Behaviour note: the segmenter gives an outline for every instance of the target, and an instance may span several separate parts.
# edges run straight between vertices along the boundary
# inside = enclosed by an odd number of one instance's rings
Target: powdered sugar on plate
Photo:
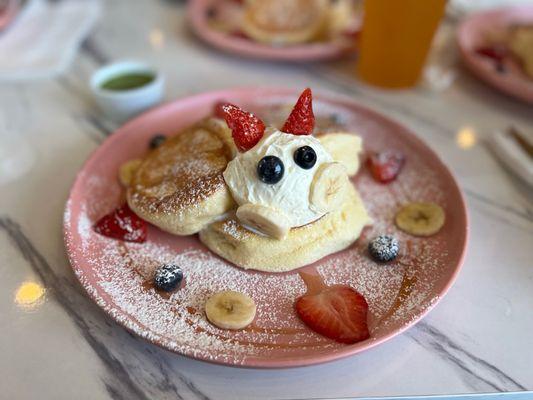
[[[205,360],[238,365],[288,365],[312,363],[328,354],[352,354],[368,346],[363,342],[350,346],[337,343],[314,333],[300,322],[293,309],[294,301],[307,290],[298,272],[271,274],[244,270],[234,266],[210,252],[198,240],[196,236],[180,237],[167,234],[154,227],[149,228],[148,241],[142,244],[121,242],[98,235],[92,228],[95,221],[120,203],[120,190],[115,171],[86,168],[76,183],[76,195],[67,204],[65,215],[65,235],[68,252],[76,274],[91,296],[112,316],[136,334],[176,352]],[[340,117],[331,118],[332,108],[324,110],[318,102],[319,129],[331,129],[333,119],[336,128],[359,133],[363,137],[366,149],[376,150],[393,147],[406,153],[407,162],[397,181],[387,185],[376,183],[363,167],[354,181],[374,222],[350,249],[329,256],[311,266],[328,285],[339,284],[351,286],[363,294],[369,303],[371,342],[388,337],[419,319],[435,302],[455,270],[458,260],[451,255],[454,242],[448,239],[460,228],[449,218],[441,232],[430,238],[414,238],[398,230],[393,223],[395,212],[405,201],[437,201],[451,215],[453,198],[447,189],[449,176],[443,175],[442,168],[416,139],[398,133],[397,128],[361,111],[345,109]],[[257,303],[257,315],[253,325],[242,331],[225,331],[212,326],[204,316],[203,306],[209,295],[220,290],[234,290],[249,294]],[[368,241],[379,234],[392,234],[400,241],[400,254],[394,261],[384,264],[375,263],[367,254]],[[156,268],[165,263],[177,264],[185,272],[182,287],[172,294],[160,293],[151,284]],[[279,121],[285,113],[285,106],[266,109],[262,117],[269,121]],[[147,132],[123,139],[145,144]],[[112,154],[103,145],[96,156],[104,160]]]

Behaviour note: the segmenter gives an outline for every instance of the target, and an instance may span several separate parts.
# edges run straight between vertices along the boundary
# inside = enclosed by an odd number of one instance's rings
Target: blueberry
[[[506,73],[506,69],[505,65],[501,62],[497,62],[495,65],[495,68],[498,73],[502,74]]]
[[[284,172],[284,166],[282,160],[275,156],[264,156],[258,163],[257,168],[257,172],[259,177],[262,182],[269,184],[274,184],[278,182],[283,178]]]
[[[152,137],[149,143],[149,147],[150,149],[154,149],[158,147],[164,143],[162,142],[165,142],[167,138],[164,135],[160,134],[156,134],[156,135]]]
[[[382,262],[387,262],[392,260],[396,258],[399,252],[399,244],[398,240],[394,237],[389,235],[380,235],[371,240],[368,246],[369,253],[375,261]]]
[[[172,264],[164,264],[156,271],[154,279],[154,284],[157,289],[167,292],[170,292],[176,289],[180,284],[183,278],[183,273],[180,267],[176,265]]]
[[[294,160],[298,166],[304,169],[310,169],[316,164],[317,158],[316,152],[309,146],[302,146],[297,149],[294,153]]]

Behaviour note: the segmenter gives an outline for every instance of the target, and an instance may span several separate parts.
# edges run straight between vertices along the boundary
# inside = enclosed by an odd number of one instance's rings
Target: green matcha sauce
[[[129,90],[138,88],[147,85],[155,79],[154,75],[149,73],[144,73],[127,73],[120,75],[114,77],[108,80],[101,84],[101,88],[106,90],[117,91]]]

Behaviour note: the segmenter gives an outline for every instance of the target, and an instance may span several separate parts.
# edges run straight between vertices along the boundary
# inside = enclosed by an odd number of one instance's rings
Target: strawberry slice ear
[[[247,151],[256,145],[262,139],[265,129],[265,125],[261,119],[250,113],[243,110],[237,106],[228,103],[223,105],[218,108],[232,132],[232,136],[236,146],[241,152]]]
[[[297,102],[287,120],[281,130],[284,132],[296,135],[308,135],[312,134],[314,128],[315,120],[312,107],[312,93],[310,88],[306,88],[301,94]]]

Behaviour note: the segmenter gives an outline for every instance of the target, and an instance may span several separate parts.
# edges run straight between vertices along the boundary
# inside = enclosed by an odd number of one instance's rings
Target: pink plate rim
[[[20,10],[21,0],[8,0],[7,3],[6,9],[4,13],[0,14],[0,31],[8,27],[10,23],[14,20]]]
[[[320,43],[300,45],[296,45],[285,47],[275,47],[240,38],[232,37],[217,31],[210,28],[207,22],[205,10],[210,0],[190,0],[188,3],[188,18],[193,31],[202,39],[214,47],[221,49],[227,52],[251,58],[292,62],[299,62],[335,59],[339,58],[355,50],[350,46],[345,46],[334,43]]]
[[[83,173],[87,167],[98,155],[102,148],[120,140],[132,127],[148,117],[155,117],[159,114],[166,114],[177,106],[184,106],[194,104],[212,103],[215,99],[226,98],[231,98],[240,94],[252,94],[263,97],[290,96],[297,96],[301,90],[271,87],[239,87],[202,93],[165,103],[146,112],[128,122],[118,129],[101,144],[98,148],[94,150],[77,174],[70,191],[65,208],[65,215],[63,223],[63,236],[68,258],[75,274],[81,285],[90,297],[111,317],[130,332],[158,346],[175,353],[199,360],[215,364],[241,368],[258,368],[273,369],[309,366],[338,360],[372,348],[400,334],[413,326],[432,310],[441,299],[445,296],[456,280],[466,257],[466,250],[469,237],[469,220],[464,196],[452,172],[447,168],[438,155],[413,133],[405,127],[391,119],[344,96],[315,93],[314,97],[323,101],[362,111],[374,118],[383,121],[399,130],[411,140],[421,146],[438,162],[439,166],[448,177],[451,184],[451,189],[455,191],[459,200],[460,216],[463,221],[461,234],[464,238],[458,261],[446,285],[435,296],[435,301],[431,302],[425,309],[400,327],[379,339],[362,342],[334,350],[329,353],[289,359],[255,359],[245,360],[244,364],[236,364],[229,361],[217,360],[181,353],[172,349],[170,340],[148,331],[139,325],[135,320],[130,317],[111,312],[102,305],[92,287],[84,278],[83,269],[75,255],[75,248],[68,239],[70,229],[67,216],[70,201],[81,182]]]
[[[476,13],[466,18],[458,28],[456,37],[462,58],[469,69],[476,75],[494,87],[511,96],[529,103],[533,103],[533,80],[529,80],[516,74],[506,74],[506,79],[500,74],[496,72],[491,68],[487,68],[485,61],[475,54],[470,45],[470,39],[478,30],[480,24],[489,24],[496,19],[507,14],[514,14],[531,15],[531,23],[533,23],[533,5],[521,5],[523,6],[508,7],[493,9]]]

